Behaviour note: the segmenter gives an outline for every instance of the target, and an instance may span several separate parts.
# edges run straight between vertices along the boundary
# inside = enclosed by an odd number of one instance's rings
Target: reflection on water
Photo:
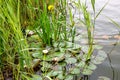
[[[104,17],[107,16],[111,18],[117,22],[120,23],[120,16],[119,18],[120,14],[120,10],[119,12],[120,6],[119,7],[120,3],[119,0],[110,0],[106,7],[105,8],[102,12],[100,16],[98,18],[96,24],[96,33],[99,34],[108,34],[108,35],[120,33],[118,32],[118,28],[116,27],[111,23],[110,22],[107,18]],[[100,8],[109,0],[97,0],[96,3],[96,7],[97,13],[100,9]]]
[[[103,64],[99,65],[98,64],[98,69],[95,71],[94,72],[92,76],[91,75],[90,80],[97,80],[98,76],[104,76],[108,77],[112,80],[120,80],[120,54],[119,55],[120,50],[119,47],[120,49],[119,43],[118,45],[114,47],[114,44],[113,46],[111,45],[112,46],[108,45],[104,46],[104,50],[110,55],[107,56],[109,56]],[[100,16],[98,18],[96,22],[96,26],[95,31],[96,29],[95,33],[98,35],[112,35],[119,34],[120,29],[116,27],[106,18],[104,17],[107,16],[111,18],[116,21],[116,22],[120,24],[120,1],[118,0],[110,0],[106,7],[105,8],[102,12]],[[96,0],[96,7],[97,13],[100,9],[108,0]],[[116,40],[112,39],[106,40],[100,39],[99,42],[107,44],[105,43],[109,43],[108,44],[118,41],[119,42],[120,40]],[[114,49],[113,50],[113,51],[110,50]]]
[[[120,53],[119,54],[120,50],[120,46],[119,44],[115,45],[111,45],[117,42],[120,43],[120,37],[119,35],[118,39],[113,39],[115,38],[114,36],[120,33],[120,28],[117,27],[111,23],[109,19],[104,16],[106,16],[112,19],[118,23],[119,25],[120,23],[120,1],[118,0],[109,0],[109,2],[97,19],[96,21],[95,30],[96,41],[101,44],[105,46],[104,47],[103,49],[104,49],[108,55],[108,57],[102,64],[98,65],[98,67],[90,77],[90,80],[97,80],[99,76],[104,76],[108,77],[112,80],[120,80]],[[96,13],[100,12],[99,11],[105,4],[108,0],[96,0]],[[78,11],[77,13],[75,9],[71,10],[73,11],[75,15],[74,16],[78,18],[79,16],[82,17]],[[85,34],[85,29],[83,28],[78,28],[77,31],[83,34]],[[93,14],[92,11],[91,5],[89,3],[90,0],[87,0],[89,5],[88,4],[88,8],[91,14]],[[106,37],[106,38],[107,39],[102,39],[105,38],[105,36],[102,38],[103,35],[107,35],[111,37],[112,35],[112,38],[110,39]],[[80,24],[79,24],[75,26],[80,26]]]

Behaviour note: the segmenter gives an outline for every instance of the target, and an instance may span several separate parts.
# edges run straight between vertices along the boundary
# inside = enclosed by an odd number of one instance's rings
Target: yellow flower
[[[54,6],[53,5],[49,5],[48,8],[49,12],[50,11],[54,10]]]

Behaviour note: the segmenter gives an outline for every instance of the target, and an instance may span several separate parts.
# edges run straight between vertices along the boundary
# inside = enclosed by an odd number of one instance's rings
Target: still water
[[[112,19],[119,24],[120,24],[120,0],[109,0],[108,4],[107,5],[99,16],[96,21],[95,30],[96,41],[104,46],[104,50],[108,55],[108,57],[102,64],[98,65],[98,67],[94,72],[89,78],[89,80],[98,80],[98,77],[103,76],[110,78],[110,80],[120,80],[120,44],[119,46],[120,42],[120,37],[117,39],[115,39],[114,35],[119,35],[120,33],[120,26],[119,28],[115,26],[115,25],[111,23],[111,21],[107,18],[108,17]],[[98,13],[101,8],[106,4],[108,0],[96,0],[96,13]],[[93,14],[92,11],[91,5],[89,5],[89,1],[91,0],[87,0],[88,8],[91,14]],[[74,10],[76,9],[73,9],[74,14],[75,14],[74,16],[78,18],[79,17],[79,13]],[[79,32],[84,33],[84,29],[78,29]],[[112,45],[117,42],[118,42],[117,45]],[[107,38],[108,35],[109,37],[110,35],[111,39]],[[109,80],[107,79],[99,79],[102,80]],[[76,1],[78,0],[74,0]],[[106,17],[104,16],[108,16]],[[79,24],[78,25],[79,27]],[[104,39],[105,38],[107,39]]]
[[[93,74],[90,76],[90,80],[97,80],[99,76],[105,76],[109,78],[111,79],[109,80],[120,80],[120,44],[119,46],[120,39],[107,39],[107,40],[100,38],[102,39],[97,40],[101,43],[107,44],[105,45],[104,46],[104,50],[105,50],[108,55],[109,53],[108,57],[102,64],[98,65],[97,71],[96,69]],[[115,35],[120,33],[120,28],[117,27],[110,22],[111,21],[104,16],[107,16],[115,21],[119,24],[120,24],[120,0],[109,0],[109,2],[105,8],[102,12],[101,14],[96,21],[95,34],[99,36],[107,35],[111,36],[115,36]],[[96,0],[96,11],[98,12],[101,8],[108,0]],[[112,43],[116,43],[114,42],[118,42],[119,43],[115,46],[110,44]],[[105,79],[100,79],[103,80]]]

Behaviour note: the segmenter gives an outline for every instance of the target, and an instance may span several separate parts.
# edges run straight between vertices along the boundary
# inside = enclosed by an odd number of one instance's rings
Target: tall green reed
[[[87,5],[88,7],[87,2],[90,2],[86,0],[84,1],[78,0],[78,3],[80,4],[77,4],[80,8],[82,14],[84,18],[85,19],[80,19],[80,23],[81,22],[85,25],[87,29],[88,43],[89,47],[87,57],[88,61],[89,60],[94,50],[94,44],[93,46],[94,42],[94,38],[95,24],[96,20],[100,14],[106,6],[108,4],[109,0],[108,0],[107,4],[106,2],[105,5],[97,12],[99,13],[96,13],[95,4],[96,1],[94,0],[90,0],[92,11],[93,9],[93,15],[90,14],[92,13],[90,13],[88,8]]]
[[[3,49],[2,53],[1,51],[1,57],[2,55],[6,55],[6,56],[2,58],[6,58],[10,59],[11,56],[12,60],[11,63],[8,59],[7,63],[14,65],[16,64],[14,63],[18,64],[15,66],[19,65],[20,69],[19,67],[18,70],[24,70],[24,65],[27,65],[29,67],[31,62],[31,58],[28,50],[24,50],[29,47],[28,46],[26,39],[23,35],[21,30],[20,15],[20,0],[4,0],[4,1],[0,3],[0,16],[1,20],[0,25],[1,23],[0,27],[2,31],[2,34],[0,34],[1,40],[2,41],[3,41],[2,46],[1,45],[0,47],[4,48]],[[16,57],[18,59],[18,62],[14,62],[16,61]],[[14,67],[12,67],[16,69],[18,68]],[[17,57],[15,56],[19,56]],[[4,61],[3,62],[4,64]],[[18,74],[19,76],[19,73]]]
[[[52,1],[54,2],[50,4],[48,4],[43,0],[42,5],[43,8],[41,9],[39,9],[39,15],[41,16],[37,17],[37,20],[34,26],[35,26],[35,30],[39,36],[40,38],[41,39],[42,39],[43,44],[51,46],[49,45],[53,45],[53,41],[54,42],[62,40],[66,40],[67,36],[66,35],[66,18],[67,17],[63,16],[63,11],[60,11],[64,9],[61,7],[65,7],[65,2],[64,4],[62,0],[60,0],[59,0],[57,4],[57,1]],[[49,10],[48,7],[51,6],[53,7],[53,10]],[[61,2],[60,4],[59,1]]]

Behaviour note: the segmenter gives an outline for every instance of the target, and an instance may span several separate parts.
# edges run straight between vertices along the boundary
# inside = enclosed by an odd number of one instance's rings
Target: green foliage
[[[59,1],[51,0],[1,0],[0,3],[0,57],[0,66],[1,70],[6,70],[6,65],[8,70],[13,74],[12,78],[16,80],[20,79],[25,80],[58,80],[72,80],[74,75],[89,75],[97,68],[95,64],[100,64],[107,56],[105,52],[101,51],[102,47],[93,45],[94,37],[94,30],[95,24],[92,20],[92,16],[87,9],[87,5],[86,4],[81,2],[81,0],[78,0],[78,2],[72,1],[75,5],[83,15],[84,19],[79,18],[78,20],[87,28],[88,45],[83,45],[85,46],[75,43],[76,39],[80,40],[81,37],[77,36],[76,28],[75,26],[76,22],[74,18],[74,15],[71,8],[68,4],[66,0],[57,0]],[[95,0],[91,0],[91,4],[95,15]],[[98,54],[94,57],[93,54],[94,49],[98,49]],[[100,14],[104,7],[100,10],[100,11],[96,16],[96,18],[94,15],[94,22],[98,15]],[[51,6],[53,6],[52,7],[51,11],[47,8]],[[69,18],[68,23],[66,20],[68,14]],[[4,74],[3,71],[0,71],[1,74]],[[41,74],[37,76],[37,72]],[[65,9],[68,8],[68,11]],[[6,77],[7,75],[3,76]]]
[[[91,0],[92,7],[95,12],[95,0]]]

